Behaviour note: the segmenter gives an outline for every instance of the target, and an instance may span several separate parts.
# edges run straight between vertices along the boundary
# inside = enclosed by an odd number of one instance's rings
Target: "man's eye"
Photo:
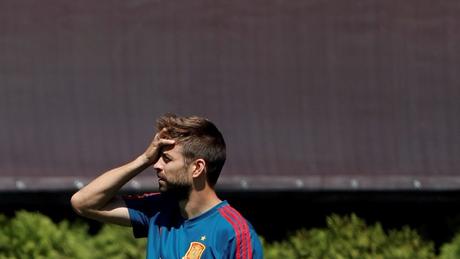
[[[166,156],[163,156],[163,160],[167,163],[168,162],[172,160]]]

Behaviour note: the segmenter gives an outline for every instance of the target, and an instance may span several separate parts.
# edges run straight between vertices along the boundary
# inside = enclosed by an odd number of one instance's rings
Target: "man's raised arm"
[[[122,166],[109,170],[92,181],[73,195],[71,199],[72,206],[79,215],[100,221],[127,226],[131,225],[129,217],[128,209],[124,201],[117,194],[121,187],[138,174],[158,160],[160,153],[162,147],[168,145],[174,145],[174,140],[164,139],[160,137],[166,129],[164,129],[155,135],[154,139],[143,154],[132,161]]]

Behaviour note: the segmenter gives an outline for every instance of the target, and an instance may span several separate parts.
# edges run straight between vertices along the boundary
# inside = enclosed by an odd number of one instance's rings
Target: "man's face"
[[[161,155],[158,161],[154,164],[154,168],[157,174],[158,178],[159,188],[160,192],[174,193],[188,195],[192,185],[192,180],[190,175],[188,171],[189,166],[186,165],[185,158],[182,154],[182,146],[178,144],[177,145],[163,147],[161,151]]]

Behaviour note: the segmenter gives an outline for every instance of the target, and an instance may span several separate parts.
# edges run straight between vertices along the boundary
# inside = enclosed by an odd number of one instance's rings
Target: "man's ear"
[[[206,163],[204,159],[196,159],[193,163],[193,168],[192,177],[195,178],[199,177],[200,176],[206,172]]]

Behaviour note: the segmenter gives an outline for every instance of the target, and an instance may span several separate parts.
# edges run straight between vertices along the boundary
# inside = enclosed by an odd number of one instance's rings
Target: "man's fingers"
[[[161,136],[163,136],[168,132],[168,128],[163,128],[159,131],[159,135]]]
[[[173,145],[175,144],[175,140],[170,139],[166,139],[163,138],[159,139],[159,144],[163,146],[164,145]]]
[[[167,136],[168,129],[166,128],[162,128],[160,131],[155,134],[155,139],[159,140],[160,139],[165,138],[163,137]]]

